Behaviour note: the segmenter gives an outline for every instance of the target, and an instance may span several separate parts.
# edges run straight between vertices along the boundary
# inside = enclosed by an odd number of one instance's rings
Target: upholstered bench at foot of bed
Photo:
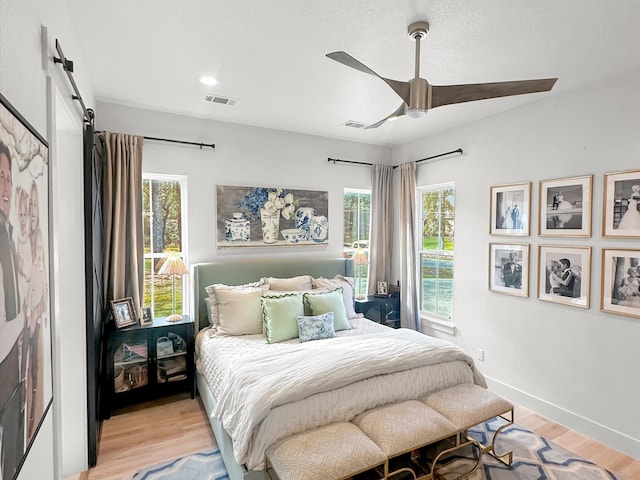
[[[427,405],[440,413],[455,425],[463,438],[475,442],[482,453],[488,453],[507,465],[511,464],[513,455],[511,451],[499,454],[495,450],[495,443],[498,433],[514,422],[514,406],[506,400],[485,388],[472,384],[462,384],[434,393],[423,399]],[[506,421],[499,427],[488,444],[483,444],[467,435],[467,429],[498,416]],[[504,416],[510,414],[509,419]]]
[[[434,471],[438,461],[441,457],[462,447],[457,441],[459,429],[444,416],[416,399],[403,402],[385,405],[365,412],[355,417],[352,422],[356,425],[376,443],[389,459],[389,463],[385,472],[385,478],[392,477],[402,472],[409,472],[414,478],[427,479],[434,478]],[[437,443],[449,438],[455,438],[453,446],[448,445],[437,449],[430,462],[426,462],[426,455],[422,455],[420,451],[423,447],[432,446]],[[476,445],[472,442],[466,442],[465,445]]]
[[[268,448],[266,452],[266,471],[269,478],[283,480],[336,480],[349,478],[359,473],[379,467],[386,468],[387,457],[377,445],[355,425],[349,422],[340,422],[297,434],[277,442]]]

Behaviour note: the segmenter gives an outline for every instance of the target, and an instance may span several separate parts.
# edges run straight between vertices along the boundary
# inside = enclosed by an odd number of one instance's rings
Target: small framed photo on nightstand
[[[151,307],[143,307],[142,312],[142,317],[140,318],[140,322],[141,326],[148,326],[153,324],[153,315],[151,309]]]
[[[388,293],[388,286],[387,282],[383,281],[378,281],[377,284],[377,294],[383,295],[387,295]]]
[[[130,296],[125,298],[111,301],[112,310],[117,328],[120,328],[132,325],[137,323],[137,318],[133,304],[133,300]]]

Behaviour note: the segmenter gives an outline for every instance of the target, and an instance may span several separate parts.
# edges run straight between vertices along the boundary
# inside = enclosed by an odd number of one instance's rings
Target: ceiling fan
[[[427,34],[430,25],[425,20],[409,24],[408,31],[409,38],[416,40],[415,59],[415,77],[406,82],[389,79],[381,76],[362,63],[343,51],[328,53],[327,57],[352,68],[379,78],[389,85],[402,100],[400,107],[385,118],[365,128],[377,128],[388,120],[405,115],[411,118],[420,118],[426,115],[429,109],[445,105],[508,96],[518,95],[546,91],[550,91],[558,78],[541,79],[487,83],[440,86],[432,85],[419,76],[420,42]]]

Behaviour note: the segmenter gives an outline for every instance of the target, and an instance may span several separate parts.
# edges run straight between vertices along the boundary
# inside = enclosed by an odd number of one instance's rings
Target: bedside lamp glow
[[[181,320],[182,318],[181,314],[176,314],[175,293],[175,277],[178,275],[182,276],[189,273],[179,254],[175,252],[171,252],[168,256],[158,272],[159,275],[167,275],[172,277],[172,296],[173,314],[166,318],[168,322],[175,322]]]

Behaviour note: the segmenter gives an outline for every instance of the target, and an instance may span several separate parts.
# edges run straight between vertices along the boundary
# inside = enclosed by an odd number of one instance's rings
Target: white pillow
[[[303,275],[289,278],[284,278],[266,277],[262,279],[267,286],[269,290],[284,291],[304,291],[312,289],[312,277],[309,275]]]
[[[313,288],[335,289],[341,286],[342,290],[347,318],[350,319],[357,317],[358,315],[355,311],[354,305],[355,299],[355,279],[351,277],[346,277],[341,275],[337,275],[332,279],[327,279],[323,277],[315,279],[313,279]]]
[[[212,288],[215,307],[217,313],[216,318],[217,332],[222,334],[229,335],[261,334],[263,332],[262,323],[262,311],[260,302],[261,290],[259,287],[240,287],[221,285]]]
[[[211,327],[218,324],[218,315],[217,300],[214,293],[217,288],[224,288],[231,289],[238,288],[238,289],[254,287],[259,287],[268,288],[268,286],[264,286],[264,281],[261,279],[254,282],[235,286],[222,284],[213,284],[204,288],[208,294],[208,298],[209,302],[205,301],[205,304],[208,310],[207,313]]]

